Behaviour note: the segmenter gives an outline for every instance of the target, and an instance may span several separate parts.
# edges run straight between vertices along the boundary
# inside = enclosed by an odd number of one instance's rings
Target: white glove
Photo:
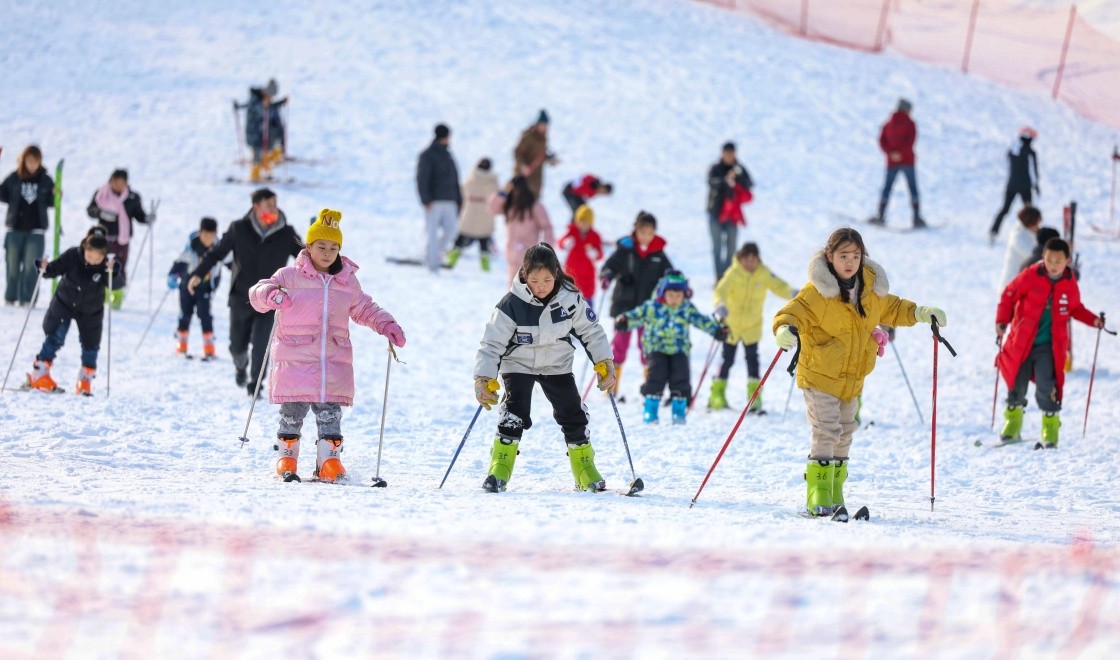
[[[713,315],[716,319],[716,320],[721,322],[727,318],[728,314],[728,309],[726,305],[720,304],[714,311]]]
[[[947,326],[947,318],[945,312],[939,308],[927,306],[918,306],[915,311],[916,320],[922,323],[930,323],[935,319],[939,326]]]
[[[775,334],[776,343],[781,348],[788,351],[793,349],[797,346],[798,339],[790,325],[781,325]]]

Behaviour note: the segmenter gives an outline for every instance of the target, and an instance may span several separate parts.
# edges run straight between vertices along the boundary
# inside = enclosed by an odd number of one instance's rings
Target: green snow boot
[[[721,379],[717,378],[712,381],[708,406],[709,410],[722,410],[728,407],[725,394],[726,394],[727,379]]]
[[[490,492],[503,492],[511,477],[516,458],[519,453],[517,440],[504,438],[500,436],[495,439],[491,452],[491,462],[488,475],[484,481],[483,488]]]
[[[1020,406],[1008,406],[1004,412],[1005,423],[1000,433],[1000,438],[1001,442],[1006,444],[1018,442],[1022,440],[1021,435],[1024,413],[1024,408]],[[1055,428],[1055,443],[1056,441],[1056,426]]]
[[[834,473],[832,485],[832,506],[834,511],[844,504],[843,486],[848,476],[848,463],[847,459],[835,459],[831,462],[834,467]]]
[[[456,264],[461,254],[461,250],[458,248],[454,248],[447,253],[445,264],[444,263],[444,267],[449,268],[453,268]]]
[[[569,457],[572,471],[578,489],[600,492],[606,489],[605,481],[596,468],[593,460],[595,454],[592,445],[588,442],[581,445],[567,445],[567,453]]]
[[[486,252],[482,252],[480,256],[480,263],[482,271],[486,272],[490,272],[491,260],[490,254]]]
[[[1052,413],[1044,413],[1042,419],[1042,444],[1044,448],[1051,449],[1056,449],[1058,444],[1060,421],[1059,413],[1056,412]]]
[[[833,490],[835,470],[835,466],[832,461],[825,459],[812,459],[808,462],[805,474],[807,485],[807,503],[806,507],[809,514],[815,516],[827,516],[833,513]]]
[[[760,383],[759,379],[749,377],[747,387],[747,400],[750,401],[751,397],[755,395],[759,388]],[[765,414],[762,408],[761,394],[760,392],[748,411],[748,414]]]

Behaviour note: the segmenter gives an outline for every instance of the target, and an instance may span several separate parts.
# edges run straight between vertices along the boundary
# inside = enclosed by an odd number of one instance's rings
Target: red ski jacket
[[[880,147],[887,157],[887,166],[913,166],[915,162],[914,146],[917,136],[916,126],[908,114],[897,110],[882,128],[879,140]],[[900,161],[891,161],[890,152],[900,152]]]
[[[593,229],[589,229],[586,235],[582,235],[574,222],[569,227],[567,233],[558,241],[558,247],[570,249],[564,265],[564,271],[574,278],[577,287],[585,299],[590,299],[596,294],[596,268],[595,263],[603,258],[602,242],[599,234]]]
[[[1021,271],[1005,288],[997,308],[996,323],[1009,325],[1009,329],[1003,340],[996,364],[1008,387],[1013,387],[1018,371],[1032,349],[1039,324],[1048,300],[1051,305],[1051,341],[1058,403],[1062,399],[1065,360],[1069,344],[1068,321],[1071,317],[1091,326],[1095,325],[1097,316],[1082,305],[1078,284],[1068,266],[1059,280],[1055,282],[1050,279],[1041,261]]]
[[[584,200],[590,199],[596,194],[596,190],[593,186],[601,183],[599,178],[591,174],[586,174],[581,178],[572,182],[572,192]]]

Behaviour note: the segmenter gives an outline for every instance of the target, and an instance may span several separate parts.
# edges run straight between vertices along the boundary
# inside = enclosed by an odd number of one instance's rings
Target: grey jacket
[[[498,303],[486,328],[476,359],[475,377],[497,378],[499,372],[544,375],[559,375],[571,373],[576,340],[588,352],[594,363],[613,358],[609,341],[594,312],[580,293],[563,287],[546,303],[534,297],[525,283],[518,280],[513,285],[510,292]]]

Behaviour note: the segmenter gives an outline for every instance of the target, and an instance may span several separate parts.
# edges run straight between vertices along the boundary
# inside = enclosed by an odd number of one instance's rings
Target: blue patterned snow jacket
[[[651,298],[637,307],[621,315],[627,319],[628,328],[644,327],[642,338],[642,352],[647,356],[653,353],[673,354],[690,352],[691,344],[688,327],[692,325],[712,335],[720,328],[719,323],[711,317],[704,315],[687,299],[675,308]]]

